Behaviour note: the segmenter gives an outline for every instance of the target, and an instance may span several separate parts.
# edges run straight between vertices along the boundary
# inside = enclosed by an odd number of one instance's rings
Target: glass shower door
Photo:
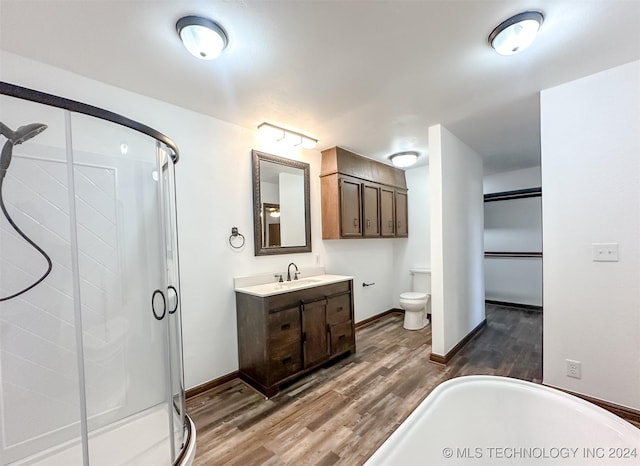
[[[82,115],[71,114],[73,188],[75,192],[74,211],[77,234],[77,284],[82,326],[83,372],[80,383],[85,395],[89,465],[140,464],[171,464],[174,450],[168,405],[169,393],[167,386],[171,371],[167,355],[169,344],[167,317],[171,309],[167,297],[167,266],[162,182],[156,140],[125,127]]]
[[[169,373],[168,386],[170,397],[168,409],[171,414],[170,419],[170,428],[173,434],[173,462],[177,459],[184,446],[186,440],[182,345],[180,286],[178,260],[178,246],[175,195],[174,164],[167,147],[158,142],[157,155],[161,175],[159,181],[162,216],[163,214],[165,255],[167,312],[166,318],[168,337],[168,353]]]

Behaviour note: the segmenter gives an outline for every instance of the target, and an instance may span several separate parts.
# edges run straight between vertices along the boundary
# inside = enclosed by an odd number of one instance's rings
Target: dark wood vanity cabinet
[[[393,237],[408,237],[407,214],[407,192],[404,171],[357,155],[338,147],[322,151],[321,188],[322,228],[323,239]]]
[[[239,363],[240,377],[269,398],[277,393],[279,386],[343,354],[355,352],[355,339],[353,310],[352,279],[341,282],[264,297],[236,292]]]

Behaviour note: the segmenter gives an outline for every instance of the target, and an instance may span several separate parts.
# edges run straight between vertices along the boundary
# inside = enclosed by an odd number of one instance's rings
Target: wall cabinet
[[[380,189],[380,207],[381,229],[381,236],[386,237],[391,237],[395,236],[395,190],[392,188],[384,187]]]
[[[407,192],[404,171],[366,158],[337,147],[322,151],[321,189],[322,207],[322,225],[323,239],[389,237],[408,237],[407,212]]]
[[[374,183],[362,182],[361,185],[362,194],[363,230],[363,236],[368,237],[380,237],[380,218],[379,214],[380,210],[380,187]]]
[[[239,372],[242,379],[268,397],[277,393],[279,386],[342,355],[355,352],[355,340],[353,308],[352,280],[264,297],[260,297],[236,291],[239,362]]]
[[[395,190],[395,207],[396,229],[396,237],[408,237],[408,198],[406,190]]]
[[[342,237],[358,237],[362,236],[362,213],[361,209],[362,203],[362,198],[360,182],[358,180],[347,177],[342,177],[339,179],[340,203],[340,229]]]

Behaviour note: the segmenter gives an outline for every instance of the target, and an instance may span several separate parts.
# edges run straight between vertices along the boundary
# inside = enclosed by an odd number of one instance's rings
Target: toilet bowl
[[[429,324],[428,313],[430,294],[427,292],[430,291],[430,270],[423,268],[415,268],[410,270],[412,278],[412,291],[401,293],[399,300],[400,306],[405,312],[403,327],[409,330],[418,330],[423,328]]]
[[[410,330],[418,330],[424,328],[429,322],[427,315],[427,306],[430,296],[429,294],[421,292],[405,292],[400,295],[400,305],[405,312],[403,328]]]

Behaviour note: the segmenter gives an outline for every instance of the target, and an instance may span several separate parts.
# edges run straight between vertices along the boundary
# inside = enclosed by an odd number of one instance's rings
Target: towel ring
[[[237,227],[232,227],[231,234],[229,238],[229,244],[235,249],[240,249],[244,246],[245,242],[245,236],[240,233],[239,232]],[[238,237],[242,238],[241,239],[241,243],[238,245],[234,245],[233,243],[233,239]]]

